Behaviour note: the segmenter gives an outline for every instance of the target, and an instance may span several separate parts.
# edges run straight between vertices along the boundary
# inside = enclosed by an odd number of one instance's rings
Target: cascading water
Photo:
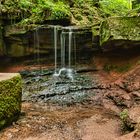
[[[77,58],[77,54],[76,51],[77,53],[76,42],[76,35],[74,34],[73,36],[74,40],[73,38],[74,43],[73,41],[74,47],[74,63],[76,69],[76,65],[77,61],[76,63]]]
[[[69,52],[68,50],[69,54],[69,58],[68,63],[69,61],[68,65],[69,63],[69,70],[71,67],[71,54],[72,42],[72,32],[70,28],[69,33]]]
[[[42,69],[40,63],[40,45],[39,32],[39,27],[35,29],[34,36],[34,59],[36,60],[36,64],[39,66],[40,74],[38,72],[37,78],[35,79],[39,80],[41,77],[40,76],[42,72]]]
[[[54,51],[55,57],[55,66],[54,77],[49,77],[46,73],[39,75],[37,73],[35,78],[32,76],[34,79],[30,79],[35,83],[28,84],[30,83],[28,77],[27,80],[27,87],[25,87],[25,90],[27,90],[27,94],[30,93],[30,99],[28,96],[28,100],[39,101],[39,102],[50,103],[56,103],[62,105],[68,104],[68,105],[81,102],[83,101],[87,101],[89,98],[89,94],[93,96],[93,91],[90,92],[90,89],[96,88],[98,85],[98,80],[97,82],[95,77],[94,82],[93,84],[92,79],[86,75],[75,73],[76,67],[75,69],[76,61],[76,49],[77,51],[76,42],[81,34],[77,28],[73,27],[67,27],[53,26]],[[36,57],[38,58],[40,57],[39,53],[37,56],[37,50],[39,49],[41,42],[39,42],[39,36],[41,32],[37,29],[35,32],[35,45]],[[32,73],[33,75],[36,73]],[[49,72],[48,69],[47,72]],[[51,28],[52,30],[52,25]]]
[[[65,66],[65,53],[66,49],[65,47],[66,43],[65,45],[66,41],[65,43],[66,39],[65,36],[65,32],[62,31],[61,36],[61,67],[64,68]]]
[[[73,77],[73,69],[71,68],[71,64],[72,58],[71,60],[72,46],[72,37],[73,33],[71,29],[70,27],[69,31],[68,35],[69,33],[69,52],[68,50],[69,56],[68,62],[69,68],[67,70],[67,74],[68,78],[69,78],[73,81],[74,80]]]
[[[64,32],[63,29],[60,36],[61,44],[61,67],[59,71],[58,72],[57,74],[57,43],[58,33],[58,29],[56,25],[54,28],[54,40],[55,56],[55,71],[54,76],[61,76],[62,73],[65,73],[65,76],[73,81],[74,79],[74,70],[72,68],[72,48],[74,46],[74,47],[76,46],[75,44],[75,40],[73,41],[73,33],[71,28],[70,27],[68,32]],[[68,50],[66,47],[66,37],[68,34]],[[68,51],[68,63],[67,65],[66,58],[67,53]],[[73,46],[72,45],[74,42],[74,45]],[[75,50],[75,48],[73,49]],[[66,51],[67,49],[67,52]]]
[[[57,73],[57,39],[58,31],[57,26],[54,26],[54,42],[55,56],[55,76]]]

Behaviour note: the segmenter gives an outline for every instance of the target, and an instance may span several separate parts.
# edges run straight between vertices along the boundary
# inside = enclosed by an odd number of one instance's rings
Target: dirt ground
[[[37,103],[28,102],[26,101],[22,103],[22,108],[21,115],[18,121],[13,123],[12,125],[4,129],[0,133],[0,140],[140,140],[135,134],[135,131],[130,132],[126,132],[122,131],[122,123],[118,114],[125,108],[130,109],[128,108],[133,108],[136,104],[139,105],[140,103],[140,65],[138,64],[126,73],[106,72],[100,70],[97,72],[100,77],[100,81],[102,81],[104,87],[100,90],[106,92],[99,97],[94,97],[94,101],[95,100],[102,97],[102,105],[97,105],[90,103],[84,103],[68,106],[49,105]],[[17,67],[15,68],[8,69],[8,71],[13,71],[21,69]],[[103,66],[98,65],[98,69],[99,68]],[[102,62],[98,62],[98,64],[102,64]]]
[[[120,122],[120,120],[114,115],[108,111],[101,108],[102,107],[97,107],[90,105],[78,105],[69,107],[47,106],[42,106],[41,104],[23,103],[22,106],[22,115],[21,115],[19,120],[11,126],[1,131],[0,135],[0,139],[3,140],[99,140],[103,139],[104,140],[112,140],[121,136],[122,134],[120,127],[121,127]]]

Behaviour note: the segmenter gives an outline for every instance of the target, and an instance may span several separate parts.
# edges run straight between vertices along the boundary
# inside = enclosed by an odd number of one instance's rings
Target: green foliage
[[[56,2],[54,6],[53,6],[51,10],[52,10],[51,18],[54,19],[61,19],[66,18],[70,15],[69,6],[64,4],[63,2],[59,1],[57,3]]]
[[[92,6],[100,0],[74,0],[75,7],[76,6],[83,7],[87,4],[91,5]]]
[[[131,5],[131,0],[0,0],[3,2],[0,6],[2,14],[3,13],[7,13],[3,15],[7,15],[12,19],[22,19],[20,23],[21,25],[30,24],[42,24],[44,21],[49,20],[67,19],[66,18],[72,19],[72,23],[73,23],[77,25],[96,25],[100,26],[99,24],[102,22],[104,17],[109,16],[115,16],[134,15],[138,12],[139,6],[137,5],[135,9],[131,11],[132,3]]]
[[[108,16],[123,16],[127,14],[129,10],[133,9],[132,8],[132,5],[131,0],[101,0],[100,2],[100,6],[104,13]]]
[[[20,0],[19,3],[18,3],[20,8],[30,8],[30,7],[32,3],[30,1],[24,0]]]
[[[133,0],[132,7],[133,8],[128,14],[128,16],[139,16],[140,10],[140,2],[137,0]]]
[[[9,14],[13,16],[15,15],[16,12],[17,16],[19,16],[20,15],[22,19],[20,23],[23,24],[37,23],[41,23],[46,20],[61,19],[62,19],[66,18],[70,16],[70,9],[68,4],[58,0],[59,1],[49,0],[12,0],[14,1],[9,0],[5,0],[2,5],[2,12]]]
[[[103,20],[101,11],[100,10],[100,9],[95,6],[95,5],[98,0],[76,0],[74,1],[74,5],[71,9],[71,12],[73,16],[73,20],[72,22],[78,25],[88,25],[101,24],[99,23]]]
[[[125,131],[130,131],[128,132],[134,131],[134,124],[132,124],[129,117],[128,111],[129,110],[125,109],[120,113],[120,118],[122,122],[122,130]]]
[[[125,109],[120,113],[120,116],[121,120],[126,121],[128,117],[128,111],[129,110]]]

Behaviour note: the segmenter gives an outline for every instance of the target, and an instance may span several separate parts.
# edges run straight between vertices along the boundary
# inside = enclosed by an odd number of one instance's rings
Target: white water
[[[65,67],[65,44],[66,46],[65,42],[66,44],[65,40],[66,42],[65,34],[62,30],[61,37],[61,67]]]
[[[77,53],[76,42],[76,36],[77,35],[73,34],[74,42],[73,41],[74,49],[74,64],[76,69],[76,64],[77,56],[76,51]]]
[[[57,42],[58,30],[57,26],[54,26],[54,42],[55,56],[55,75],[57,72]]]
[[[69,61],[68,65],[69,63],[69,68],[71,68],[71,55],[72,43],[72,32],[70,28],[69,31],[69,52],[68,50],[69,54],[69,58],[68,63]]]
[[[62,76],[60,75],[64,72],[67,78],[71,79],[71,81],[74,81],[74,73],[73,69],[65,68],[61,68],[58,73],[54,73],[54,75],[52,76],[57,77]]]
[[[40,70],[40,74],[38,72],[37,78],[36,76],[36,81],[39,81],[41,77],[40,75],[42,73],[42,68],[40,62],[40,45],[39,32],[39,27],[35,29],[34,36],[34,54],[35,60],[37,60],[36,64],[38,65]],[[37,86],[39,86],[38,84]],[[38,88],[39,90],[39,87]]]
[[[73,59],[77,58],[76,57],[74,53],[74,58],[72,59],[72,47],[74,47],[74,51],[76,51],[75,48],[76,48],[75,37],[73,41],[73,33],[71,28],[69,28],[69,32],[67,33],[68,32],[64,32],[62,31],[60,36],[61,46],[61,67],[57,73],[57,71],[58,65],[57,67],[58,62],[57,64],[58,52],[57,53],[58,45],[57,43],[58,39],[58,30],[57,26],[54,26],[54,41],[55,57],[55,71],[53,76],[58,77],[62,75],[63,74],[65,74],[65,76],[73,81],[74,79],[74,70],[72,68],[72,61]],[[66,35],[68,35],[68,53],[67,55],[66,48]],[[66,62],[66,57],[68,54],[68,62]]]
[[[37,64],[39,67],[41,72],[40,58],[40,45],[39,32],[39,27],[35,29],[34,36],[34,53],[33,51],[34,55],[34,60],[36,60],[35,65]]]

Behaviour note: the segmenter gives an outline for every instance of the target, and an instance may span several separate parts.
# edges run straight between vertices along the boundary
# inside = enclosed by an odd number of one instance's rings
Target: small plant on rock
[[[125,132],[129,131],[130,132],[134,130],[134,125],[130,122],[129,113],[128,115],[128,111],[129,110],[125,109],[120,113],[120,118],[122,121],[122,130]]]

